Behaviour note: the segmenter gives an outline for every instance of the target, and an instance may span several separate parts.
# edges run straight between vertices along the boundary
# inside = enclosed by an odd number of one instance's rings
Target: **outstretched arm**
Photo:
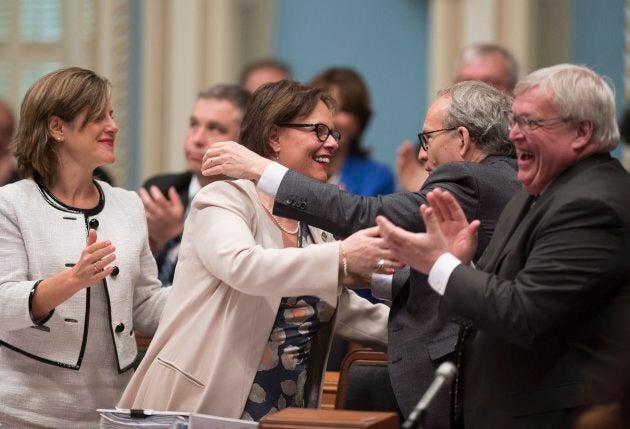
[[[382,215],[377,218],[380,234],[385,240],[393,254],[398,260],[409,265],[418,271],[428,274],[438,258],[443,254],[449,252],[466,264],[470,263],[476,249],[476,232],[479,226],[479,221],[468,223],[461,208],[449,193],[438,189],[428,193],[427,197],[431,204],[431,208],[423,204],[420,209],[426,228],[426,233],[412,233],[396,226]]]

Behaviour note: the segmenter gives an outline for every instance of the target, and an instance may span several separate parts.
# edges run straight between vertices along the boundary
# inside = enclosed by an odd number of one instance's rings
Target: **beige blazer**
[[[307,406],[318,407],[321,391],[322,379],[334,326],[341,336],[376,345],[386,346],[388,308],[382,304],[374,305],[338,285],[339,244],[329,235],[311,227],[311,233],[319,244],[300,249],[283,247],[281,233],[264,211],[251,182],[240,180],[231,182],[216,182],[202,189],[195,198],[185,226],[173,288],[164,310],[157,332],[141,364],[124,393],[119,407],[194,412],[237,418],[241,415],[283,296],[315,295],[339,309],[328,329],[323,329],[314,340],[305,395]]]

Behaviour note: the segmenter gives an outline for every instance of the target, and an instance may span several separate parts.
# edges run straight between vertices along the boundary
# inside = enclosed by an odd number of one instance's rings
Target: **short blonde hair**
[[[47,182],[54,180],[59,165],[57,145],[48,130],[48,121],[52,116],[56,116],[69,123],[86,111],[86,117],[81,127],[102,117],[110,97],[111,85],[108,80],[99,76],[92,71],[75,67],[53,71],[38,80],[28,89],[21,106],[19,125],[13,144],[14,154],[18,162],[18,171],[22,178],[38,177]]]
[[[572,64],[559,64],[532,72],[518,83],[514,91],[517,96],[530,89],[537,87],[550,92],[553,98],[553,105],[559,116],[572,123],[577,124],[582,121],[588,121],[592,123],[594,128],[592,138],[593,143],[598,145],[601,152],[608,152],[617,146],[620,138],[616,115],[614,95],[612,88],[602,77],[592,70],[586,67]]]

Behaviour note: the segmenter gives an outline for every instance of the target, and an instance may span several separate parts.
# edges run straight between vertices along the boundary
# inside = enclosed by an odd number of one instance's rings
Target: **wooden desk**
[[[327,410],[331,410],[335,408],[335,405],[338,387],[339,377],[339,372],[327,371],[325,374],[323,389],[322,399],[321,404],[321,409]]]
[[[318,429],[343,428],[388,429],[399,429],[398,413],[382,412],[359,411],[287,408],[260,420],[259,429]]]

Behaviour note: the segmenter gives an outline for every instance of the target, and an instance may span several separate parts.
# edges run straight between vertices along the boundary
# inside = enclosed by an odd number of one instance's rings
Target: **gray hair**
[[[616,115],[614,92],[606,80],[587,67],[571,64],[559,64],[532,72],[517,84],[515,93],[519,95],[530,89],[537,87],[550,92],[553,98],[553,105],[558,114],[566,120],[576,125],[583,121],[590,121],[593,125],[592,141],[599,146],[601,152],[608,152],[617,146],[620,138]]]
[[[217,84],[206,88],[199,92],[197,96],[198,99],[203,99],[226,100],[232,103],[239,111],[239,120],[242,119],[250,98],[250,92],[239,85],[229,84]]]
[[[512,90],[518,81],[518,63],[510,51],[503,47],[495,44],[485,43],[487,44],[476,44],[466,47],[461,54],[456,64],[455,73],[457,75],[459,70],[465,62],[495,54],[500,55],[506,62],[508,74],[508,79],[507,83]]]
[[[499,89],[480,81],[463,81],[439,92],[438,96],[451,98],[443,119],[444,128],[465,127],[474,141],[478,150],[487,155],[514,156],[515,152],[514,147],[508,137],[508,115],[511,110],[513,98]]]

